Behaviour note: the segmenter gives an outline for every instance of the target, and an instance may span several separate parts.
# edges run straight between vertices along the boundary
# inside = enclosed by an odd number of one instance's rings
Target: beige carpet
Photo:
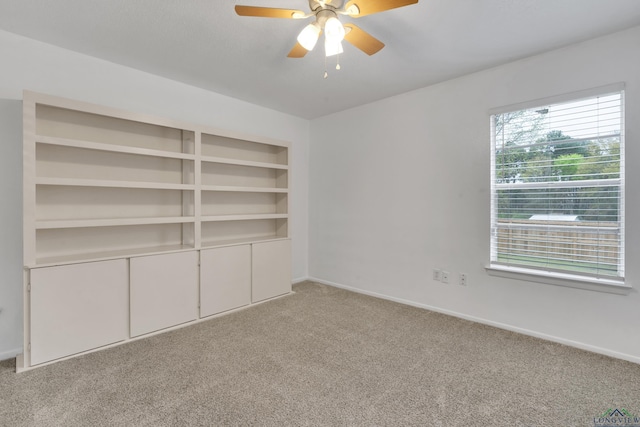
[[[593,426],[593,418],[610,408],[625,408],[632,414],[640,415],[640,365],[634,364],[403,305],[308,282],[295,286],[295,294],[200,324],[16,375],[13,360],[0,363],[0,426],[239,426]]]

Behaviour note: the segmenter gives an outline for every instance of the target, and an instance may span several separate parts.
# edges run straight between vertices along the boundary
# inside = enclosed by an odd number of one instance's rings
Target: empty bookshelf
[[[290,145],[286,142],[139,114],[32,92],[24,92],[24,353],[18,357],[18,372],[185,325],[291,292],[291,246],[289,232]]]

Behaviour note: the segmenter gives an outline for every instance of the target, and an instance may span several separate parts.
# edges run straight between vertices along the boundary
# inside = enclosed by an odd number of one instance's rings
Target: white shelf
[[[279,193],[288,193],[289,190],[287,188],[265,187],[252,187],[230,186],[203,185],[201,187],[201,191],[209,191],[232,192],[256,192]]]
[[[189,223],[194,221],[195,217],[155,217],[153,218],[120,218],[98,219],[84,219],[62,220],[41,220],[36,222],[36,229],[56,229],[73,228],[96,227],[121,226],[138,225],[163,224]]]
[[[38,185],[71,186],[94,187],[128,188],[149,189],[183,190],[195,190],[195,185],[191,184],[179,184],[152,182],[135,182],[129,181],[107,180],[78,179],[70,178],[37,177],[34,182]]]
[[[289,215],[285,214],[250,214],[246,215],[221,215],[205,216],[200,219],[204,222],[227,221],[253,220],[283,219],[287,219]]]
[[[219,163],[232,165],[245,166],[266,168],[283,170],[287,170],[290,168],[286,165],[275,163],[260,162],[254,161],[243,160],[209,156],[201,156],[201,161],[205,162],[214,163]]]
[[[194,250],[194,246],[184,245],[164,245],[158,246],[118,250],[86,253],[47,257],[37,258],[36,265],[26,266],[30,268],[69,264],[74,263],[106,260],[127,257],[152,255],[162,253],[170,253],[175,252],[190,251]]]
[[[282,240],[286,240],[289,238],[275,235],[270,236],[264,236],[248,238],[238,239],[207,240],[202,242],[202,248],[209,248],[216,247],[231,246],[243,244],[250,244],[255,243]]]
[[[25,264],[39,264],[36,260],[47,259],[64,260],[68,263],[96,258],[94,253],[101,250],[123,256],[138,253],[130,247],[164,247],[179,244],[198,250],[203,246],[201,241],[254,241],[253,236],[288,237],[290,148],[288,143],[222,131],[218,134],[211,128],[150,118],[142,120],[138,115],[69,100],[29,93],[25,98],[24,168]]]
[[[166,151],[142,148],[120,145],[94,142],[82,140],[67,139],[63,138],[37,135],[36,142],[40,144],[63,146],[68,147],[121,153],[179,159],[195,161],[195,155]]]

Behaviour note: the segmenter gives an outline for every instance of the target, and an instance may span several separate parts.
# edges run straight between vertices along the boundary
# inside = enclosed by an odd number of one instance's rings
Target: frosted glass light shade
[[[340,40],[331,40],[327,38],[325,38],[325,53],[327,57],[343,53],[343,49],[342,44]]]
[[[320,30],[319,26],[315,23],[311,23],[304,28],[300,33],[297,38],[298,43],[304,48],[309,51],[313,50],[316,44],[320,34]]]
[[[324,31],[325,29],[325,36],[327,40],[336,41],[343,41],[345,34],[345,30],[343,26],[339,20],[334,17],[332,17],[326,20]]]

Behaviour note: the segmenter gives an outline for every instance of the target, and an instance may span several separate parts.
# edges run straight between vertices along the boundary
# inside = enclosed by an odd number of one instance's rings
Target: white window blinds
[[[491,265],[513,266],[535,271],[568,273],[593,277],[624,278],[624,130],[623,91],[492,115],[492,170]]]

